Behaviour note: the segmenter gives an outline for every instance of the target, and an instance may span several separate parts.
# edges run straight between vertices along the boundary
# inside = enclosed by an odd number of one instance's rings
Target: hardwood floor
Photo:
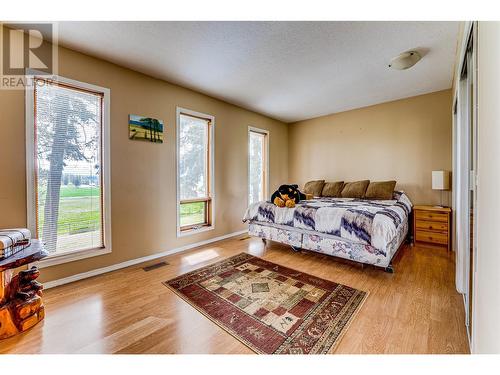
[[[0,342],[0,353],[253,353],[251,350],[206,318],[161,283],[178,275],[241,252],[247,252],[271,261],[369,292],[369,297],[334,352],[340,353],[469,353],[464,320],[464,307],[462,297],[455,290],[453,253],[447,254],[446,250],[405,246],[394,262],[395,274],[389,274],[377,269],[340,261],[334,258],[310,252],[294,253],[289,247],[274,243],[265,246],[260,239],[241,236],[154,261],[51,289],[45,291],[46,319],[28,332]],[[141,268],[164,260],[170,264],[146,272]]]

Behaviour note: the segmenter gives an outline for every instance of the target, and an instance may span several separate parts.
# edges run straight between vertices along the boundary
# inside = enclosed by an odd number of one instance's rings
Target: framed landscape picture
[[[148,117],[129,114],[129,139],[147,141],[157,143],[163,143],[163,121],[156,119]]]

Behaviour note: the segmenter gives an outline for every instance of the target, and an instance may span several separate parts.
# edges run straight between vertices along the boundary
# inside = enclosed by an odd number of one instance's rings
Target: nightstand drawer
[[[417,220],[415,224],[417,229],[420,230],[432,231],[443,232],[446,234],[448,233],[448,223],[446,222],[431,221]]]
[[[446,234],[435,232],[421,230],[417,230],[416,234],[416,240],[419,241],[432,243],[439,244],[448,244],[448,235]]]
[[[415,211],[415,215],[417,220],[437,221],[442,222],[448,222],[448,214],[444,213],[439,213],[427,211]]]

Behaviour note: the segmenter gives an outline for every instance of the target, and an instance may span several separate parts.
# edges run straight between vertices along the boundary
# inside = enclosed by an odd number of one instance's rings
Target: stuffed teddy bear
[[[274,192],[271,198],[272,203],[279,207],[284,207],[291,208],[295,207],[295,204],[302,200],[306,199],[306,195],[302,193],[298,190],[298,185],[281,185],[278,190]]]

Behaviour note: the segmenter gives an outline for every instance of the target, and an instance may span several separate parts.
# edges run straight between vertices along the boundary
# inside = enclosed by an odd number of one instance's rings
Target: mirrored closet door
[[[464,46],[459,80],[455,92],[455,98],[453,110],[454,127],[453,136],[454,151],[453,160],[453,174],[454,192],[453,205],[456,221],[455,225],[456,241],[455,245],[457,274],[456,283],[458,291],[463,293],[466,313],[466,321],[469,337],[472,337],[473,324],[472,319],[472,311],[474,272],[474,258],[476,250],[475,224],[476,200],[477,133],[476,108],[476,70],[475,25],[471,24],[466,33],[467,41]]]

